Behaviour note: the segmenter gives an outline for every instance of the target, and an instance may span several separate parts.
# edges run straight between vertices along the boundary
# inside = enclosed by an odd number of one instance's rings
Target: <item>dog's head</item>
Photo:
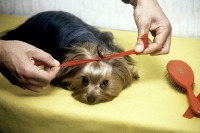
[[[130,57],[122,57],[108,60],[100,61],[96,61],[80,65],[69,67],[63,67],[53,82],[60,86],[68,89],[74,91],[72,95],[73,97],[81,102],[88,104],[96,104],[102,102],[109,101],[118,96],[121,90],[132,83],[132,81],[137,79],[139,77],[137,71],[134,67],[134,64]],[[94,58],[94,57],[107,55],[113,53],[113,52],[105,48],[101,47],[97,44],[87,44],[80,46],[76,46],[72,48],[68,49],[64,62],[72,60]]]

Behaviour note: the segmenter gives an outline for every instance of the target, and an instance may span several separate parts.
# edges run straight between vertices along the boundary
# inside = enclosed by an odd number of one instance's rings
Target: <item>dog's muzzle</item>
[[[90,104],[92,104],[96,101],[96,97],[92,96],[88,96],[87,98],[87,102]]]

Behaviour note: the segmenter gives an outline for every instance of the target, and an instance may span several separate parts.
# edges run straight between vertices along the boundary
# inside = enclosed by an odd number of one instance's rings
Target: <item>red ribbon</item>
[[[183,117],[190,119],[194,117],[195,115],[192,110],[190,106],[188,108],[183,115]],[[200,92],[199,95],[198,94],[197,98],[200,103]],[[198,115],[198,117],[199,117],[199,116]]]
[[[74,60],[60,64],[60,66],[72,66],[82,64],[91,62],[95,61],[108,60],[108,59],[120,57],[129,55],[134,54],[136,54],[135,50],[130,50],[122,52],[109,55],[103,58],[99,57],[88,59],[78,60]],[[142,39],[142,40],[144,44],[144,49],[147,48],[148,42],[148,34],[144,34],[141,39]],[[41,62],[36,61],[35,64],[36,66],[45,65],[43,64],[45,63]]]

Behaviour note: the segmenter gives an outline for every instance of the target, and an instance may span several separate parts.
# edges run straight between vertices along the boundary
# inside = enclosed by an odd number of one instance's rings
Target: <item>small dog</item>
[[[17,28],[8,32],[0,38],[6,40],[20,40],[35,46],[49,53],[56,59],[62,63],[74,60],[78,60],[85,59],[94,58],[98,56],[102,58],[106,56],[114,53],[118,53],[123,51],[123,49],[114,44],[113,39],[114,38],[111,32],[102,32],[96,28],[87,24],[80,19],[73,15],[69,13],[60,11],[48,11],[37,14],[29,19],[23,24]],[[110,101],[114,98],[118,96],[121,90],[131,84],[135,80],[139,78],[137,70],[133,61],[130,56],[115,58],[107,60],[96,61],[84,64],[68,67],[62,67],[56,77],[50,84],[58,86],[73,91],[72,96],[79,101],[83,103],[90,104],[96,104],[101,102]],[[5,69],[2,73],[3,73],[5,77],[10,78],[8,73]]]

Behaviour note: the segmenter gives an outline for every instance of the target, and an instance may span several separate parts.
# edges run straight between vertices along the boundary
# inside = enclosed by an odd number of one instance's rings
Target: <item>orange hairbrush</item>
[[[170,60],[167,65],[168,77],[168,81],[178,90],[187,94],[190,105],[190,106],[192,110],[196,115],[200,115],[200,103],[196,97],[195,96],[192,90],[194,83],[194,74],[190,66],[186,63],[180,60]]]

